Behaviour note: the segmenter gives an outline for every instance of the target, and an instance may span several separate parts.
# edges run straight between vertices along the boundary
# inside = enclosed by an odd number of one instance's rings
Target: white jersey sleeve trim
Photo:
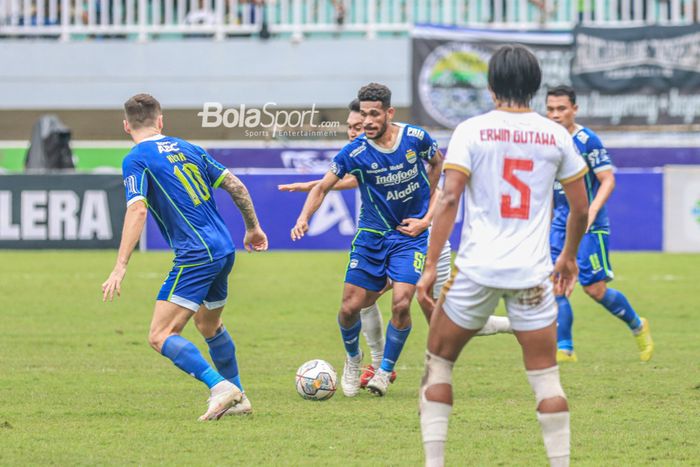
[[[136,196],[128,201],[126,205],[126,207],[128,207],[138,201],[143,201],[147,204],[146,198],[143,196]]]
[[[598,173],[606,171],[611,171],[613,170],[613,166],[611,165],[603,165],[605,166],[601,166],[594,169],[593,170],[594,173]]]

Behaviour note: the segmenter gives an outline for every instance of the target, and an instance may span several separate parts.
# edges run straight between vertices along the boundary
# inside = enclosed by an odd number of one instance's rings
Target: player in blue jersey
[[[347,355],[340,385],[345,395],[351,398],[359,392],[362,355],[358,339],[361,329],[360,310],[374,303],[390,279],[393,285],[392,306],[392,318],[387,327],[385,348],[380,367],[368,383],[367,390],[381,397],[386,394],[391,374],[411,329],[410,306],[423,266],[427,244],[427,231],[411,237],[406,219],[422,219],[428,211],[431,194],[438,182],[442,165],[442,156],[435,141],[422,128],[392,122],[395,110],[391,105],[391,91],[385,86],[374,82],[360,89],[358,94],[364,133],[348,144],[336,155],[327,174],[310,192],[300,215],[291,232],[292,240],[300,240],[308,229],[309,219],[319,207],[327,193],[348,173],[357,179],[361,192],[362,206],[358,230],[352,244],[338,320]]]
[[[577,150],[589,167],[589,171],[585,177],[587,192],[590,202],[587,231],[582,240],[578,252],[579,280],[586,294],[602,305],[613,315],[625,322],[634,335],[640,352],[640,359],[645,362],[651,359],[654,347],[650,332],[648,320],[639,316],[621,291],[606,286],[614,277],[608,254],[608,245],[610,233],[609,219],[605,205],[615,186],[612,162],[605,148],[596,134],[589,129],[575,123],[577,108],[575,91],[570,86],[559,86],[548,90],[546,103],[547,117],[565,127],[572,136]],[[578,361],[574,350],[572,334],[573,314],[569,300],[564,296],[558,296],[557,303],[559,308],[557,335],[558,344],[557,361]],[[564,244],[566,223],[569,207],[561,186],[557,183],[554,194],[554,211],[550,239],[552,259],[556,260]]]
[[[129,259],[143,231],[148,209],[153,214],[163,235],[175,253],[174,266],[158,293],[149,335],[149,344],[185,372],[206,384],[211,392],[207,410],[200,420],[217,420],[224,414],[244,414],[253,411],[250,402],[242,391],[233,341],[220,319],[227,298],[228,276],[234,264],[235,252],[233,242],[215,203],[212,190],[221,187],[229,193],[243,216],[246,227],[244,246],[249,251],[267,250],[267,239],[259,224],[249,193],[241,181],[199,147],[177,138],[162,135],[163,121],[160,104],[149,94],[138,94],[126,101],[124,128],[136,144],[123,160],[123,172],[127,206],[121,241],[116,264],[108,279],[102,285],[103,301],[112,300],[115,292],[119,295]],[[206,340],[216,370],[212,368],[193,344],[179,334],[193,315],[197,329]]]
[[[371,363],[364,367],[361,376],[361,387],[365,388],[381,364],[385,344],[384,340],[382,315],[376,302],[371,305],[362,309],[360,313],[362,333],[368,345],[372,359]],[[441,253],[437,268],[437,277],[433,291],[432,300],[418,301],[428,322],[442,288],[449,278],[451,270],[451,246],[448,240]],[[349,105],[349,113],[346,121],[348,138],[351,142],[363,133],[363,120],[360,110],[360,100],[354,99]],[[432,196],[428,212],[422,219],[405,219],[403,224],[409,228],[404,232],[412,236],[418,235],[429,228],[439,192],[439,188]],[[512,332],[508,318],[504,317],[491,316],[477,335],[489,335]],[[320,179],[306,182],[300,182],[278,185],[279,190],[289,192],[308,192],[321,181]],[[342,190],[358,188],[358,181],[355,176],[348,174],[334,186],[332,190]],[[382,291],[382,295],[391,289],[391,283]],[[397,373],[393,370],[390,382],[394,381]]]

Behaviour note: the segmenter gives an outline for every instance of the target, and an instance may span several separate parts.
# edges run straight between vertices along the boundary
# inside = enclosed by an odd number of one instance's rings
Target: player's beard
[[[375,140],[380,139],[385,133],[388,127],[388,120],[387,122],[386,118],[381,127],[377,130],[377,134],[373,137],[366,136],[368,137],[368,139]]]

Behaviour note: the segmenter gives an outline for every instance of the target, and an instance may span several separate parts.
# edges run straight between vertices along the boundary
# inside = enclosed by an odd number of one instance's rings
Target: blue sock
[[[638,330],[642,325],[641,320],[624,295],[624,294],[614,289],[608,288],[600,302],[608,311],[626,323],[631,330]]]
[[[238,387],[242,392],[243,390],[241,385],[239,371],[236,358],[236,350],[234,342],[225,327],[221,326],[218,333],[212,337],[205,339],[209,347],[209,353],[220,375]]]
[[[180,369],[206,384],[210,389],[217,384],[226,380],[210,366],[196,347],[196,346],[184,338],[178,335],[170,335],[164,342],[161,351],[162,355],[168,358]]]
[[[361,329],[361,320],[357,319],[359,320],[349,328],[345,328],[339,324],[340,329],[344,345],[346,351],[349,356],[354,357],[359,354],[359,336]]]
[[[411,326],[401,330],[395,328],[390,321],[387,327],[384,355],[381,365],[381,369],[387,372],[392,372],[401,352],[411,330]]]
[[[573,313],[569,300],[564,296],[557,296],[556,300],[558,308],[557,327],[557,347],[562,350],[573,351],[573,339],[572,335]]]

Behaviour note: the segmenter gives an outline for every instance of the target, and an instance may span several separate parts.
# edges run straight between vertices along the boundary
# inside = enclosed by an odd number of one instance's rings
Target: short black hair
[[[366,101],[381,102],[384,109],[391,107],[391,92],[387,86],[377,83],[370,83],[359,90],[357,97],[359,101]]]
[[[540,87],[542,75],[538,60],[532,52],[522,45],[510,44],[503,46],[496,51],[489,61],[488,70],[488,83],[496,98],[503,101],[523,105],[528,105],[532,98]]]
[[[145,127],[154,125],[158,117],[162,114],[160,103],[154,97],[149,94],[141,93],[133,96],[124,103],[125,117],[131,129],[136,130]]]
[[[360,112],[360,103],[359,99],[353,99],[348,106],[349,110],[352,112]]]
[[[576,105],[576,95],[575,91],[571,86],[565,85],[558,85],[558,86],[548,89],[546,97],[553,96],[561,97],[562,96],[567,96],[569,99],[572,105]]]

